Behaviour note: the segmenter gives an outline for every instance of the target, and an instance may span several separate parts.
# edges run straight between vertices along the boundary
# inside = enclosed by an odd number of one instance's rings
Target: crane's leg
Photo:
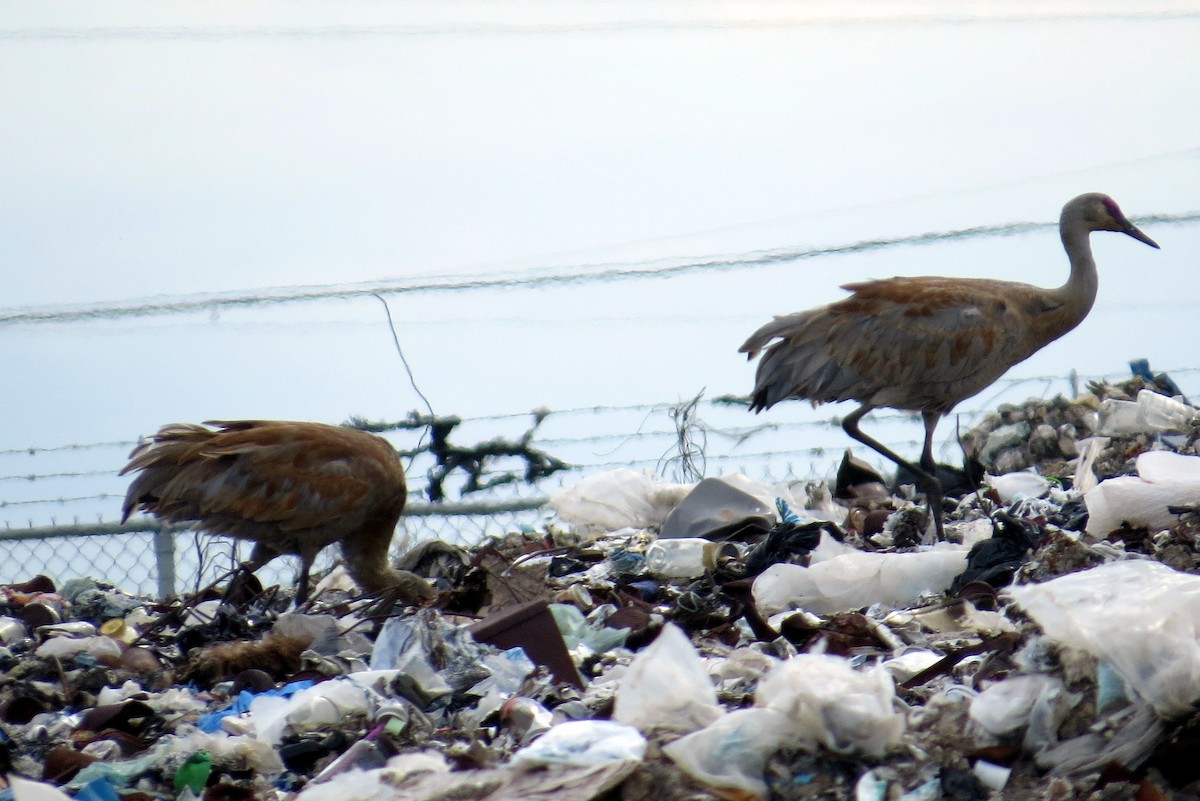
[[[934,520],[938,541],[944,540],[943,511],[944,488],[936,475],[936,461],[933,455],[933,445],[934,433],[941,417],[939,413],[925,411],[922,415],[925,431],[924,445],[920,465],[927,475],[927,484],[925,491],[930,513]]]
[[[297,580],[296,593],[294,599],[294,607],[298,609],[307,602],[309,593],[309,576],[311,565],[315,558],[315,555],[301,554],[301,567]]]
[[[917,477],[926,496],[939,540],[944,538],[941,504],[942,490],[940,482],[933,472],[935,468],[932,453],[932,433],[937,421],[936,415],[931,425],[928,417],[925,418],[926,436],[925,449],[922,456],[921,467],[917,467],[871,437],[863,433],[859,427],[859,420],[876,407],[869,404],[863,404],[856,410],[845,417],[842,422],[843,428],[850,437],[871,448]]]

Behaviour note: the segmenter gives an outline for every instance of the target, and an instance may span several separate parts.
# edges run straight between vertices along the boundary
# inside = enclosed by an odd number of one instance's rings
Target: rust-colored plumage
[[[200,424],[168,424],[134,450],[121,474],[136,472],[123,504],[123,520],[139,509],[169,523],[193,523],[199,530],[256,542],[249,564],[253,570],[281,554],[299,555],[302,565],[297,590],[297,605],[307,598],[309,570],[317,554],[329,544],[340,542],[348,572],[364,591],[416,601],[433,597],[432,587],[415,575],[390,568],[387,553],[407,496],[403,468],[395,451],[387,441],[370,433],[317,423],[269,421],[223,421]]]
[[[960,401],[983,390],[1013,366],[1080,324],[1094,302],[1098,281],[1088,235],[1094,231],[1119,231],[1154,247],[1159,246],[1127,220],[1114,201],[1103,194],[1089,192],[1065,204],[1060,219],[1060,235],[1072,269],[1065,285],[1050,289],[1009,281],[931,277],[903,277],[845,285],[851,297],[803,312],[777,317],[754,333],[739,349],[751,359],[765,349],[757,369],[750,410],[758,412],[788,398],[806,399],[815,403],[856,400],[861,406],[842,420],[848,434],[920,477],[941,534],[941,488],[934,475],[932,443],[936,423]],[[925,445],[918,469],[858,429],[859,418],[880,406],[922,412],[925,425]]]

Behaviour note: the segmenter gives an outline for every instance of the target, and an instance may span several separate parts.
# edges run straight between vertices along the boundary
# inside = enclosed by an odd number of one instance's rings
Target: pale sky
[[[6,277],[2,307],[51,311],[86,304],[453,274],[488,276],[730,256],[1019,221],[1053,222],[1066,199],[1085,191],[1108,191],[1131,217],[1200,210],[1199,12],[1187,3],[955,3],[453,2],[1,4],[0,253]],[[666,401],[749,390],[753,372],[735,351],[747,334],[771,316],[834,300],[843,282],[901,274],[985,275],[1057,286],[1067,263],[1053,230],[661,279],[392,298],[397,331],[422,389],[439,412],[474,416],[553,408]],[[0,374],[7,378],[0,449],[136,438],[172,421],[254,417],[340,421],[352,414],[395,419],[420,406],[394,353],[378,301],[365,299],[80,323],[0,325]],[[1097,307],[1080,328],[1015,370],[1021,375],[1122,372],[1129,357],[1146,356],[1159,368],[1193,366],[1200,227],[1149,225],[1161,252],[1113,234],[1093,238],[1102,278]]]

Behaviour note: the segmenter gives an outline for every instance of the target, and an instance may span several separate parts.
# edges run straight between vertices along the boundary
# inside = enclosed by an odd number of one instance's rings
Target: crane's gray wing
[[[898,278],[847,285],[851,297],[813,310],[776,318],[751,336],[741,349],[751,355],[766,348],[757,370],[752,406],[756,411],[792,397],[827,402],[852,399],[878,406],[943,411],[986,386],[1011,366],[1033,352],[1024,352],[1023,337],[1030,325],[1023,285],[1003,282],[932,278]]]

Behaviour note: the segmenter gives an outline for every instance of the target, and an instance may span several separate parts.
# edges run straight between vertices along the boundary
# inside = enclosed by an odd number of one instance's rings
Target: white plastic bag
[[[642,760],[648,744],[635,727],[613,721],[593,720],[564,721],[552,727],[531,744],[516,752],[510,761],[514,767],[527,768],[554,765],[587,766],[627,760]]]
[[[673,509],[692,490],[692,485],[669,484],[648,471],[639,472],[623,468],[618,468],[585,479],[552,495],[547,504],[565,522],[575,527],[580,533],[596,535],[626,528],[659,528]]]
[[[298,692],[288,698],[262,695],[251,701],[250,711],[255,723],[256,738],[269,744],[277,744],[286,730],[313,731],[336,726],[349,717],[366,715],[370,708],[372,692],[348,678],[342,677],[325,681]]]
[[[751,708],[738,710],[725,715],[711,725],[664,746],[663,751],[685,772],[693,778],[709,786],[743,791],[758,796],[764,796],[768,790],[763,776],[766,760],[783,746],[795,742],[795,723],[783,713],[772,709]]]
[[[1110,664],[1131,690],[1165,716],[1187,712],[1200,696],[1200,576],[1179,572],[1158,562],[1146,560],[1124,560],[1063,576],[1041,584],[1009,587],[1003,594],[1023,608],[1042,628],[1050,638],[1085,651]]]
[[[949,588],[954,578],[967,567],[967,548],[960,546],[943,546],[931,550],[909,553],[883,553],[849,552],[806,567],[789,564],[773,564],[755,580],[752,590],[756,606],[765,616],[791,608],[800,608],[816,614],[830,614],[854,610],[880,603],[895,607],[906,605],[925,592],[941,592]]]
[[[631,663],[622,681],[616,697],[613,719],[635,727],[644,732],[655,728],[691,732],[716,720],[724,712],[718,703],[714,686],[696,650],[682,630],[673,624],[667,624],[653,643],[640,651]]]
[[[972,700],[969,713],[970,719],[987,733],[996,737],[1003,737],[1014,734],[1028,726],[1035,704],[1046,694],[1062,691],[1062,681],[1055,677],[1039,674],[1013,676],[991,685]]]
[[[664,746],[663,750],[685,773],[710,786],[762,796],[767,792],[763,772],[767,758],[784,746],[815,748],[818,744],[843,755],[852,753],[877,758],[899,744],[905,728],[905,717],[894,709],[895,689],[888,671],[880,666],[864,672],[854,670],[847,659],[831,655],[803,654],[777,664],[758,685],[753,708],[730,712],[705,728]]]
[[[847,659],[825,654],[800,654],[782,663],[758,684],[755,706],[779,711],[791,718],[797,738],[823,745],[839,754],[855,753],[878,758],[899,743],[905,728],[905,717],[893,708],[895,697],[894,683],[888,671],[878,666],[866,671],[856,671]]]

